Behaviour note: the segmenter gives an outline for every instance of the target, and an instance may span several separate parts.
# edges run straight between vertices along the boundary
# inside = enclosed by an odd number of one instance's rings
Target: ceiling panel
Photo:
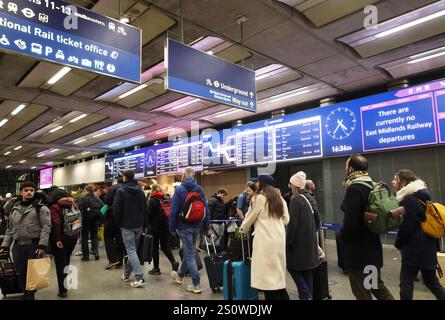
[[[176,21],[165,15],[155,8],[151,8],[146,10],[143,14],[136,19],[132,25],[139,28],[143,29],[142,36],[142,46],[146,45],[149,42],[161,34],[174,25]]]

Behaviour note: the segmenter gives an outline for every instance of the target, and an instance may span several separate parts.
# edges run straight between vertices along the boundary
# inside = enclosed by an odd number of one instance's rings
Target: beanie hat
[[[50,201],[53,205],[54,204],[59,200],[66,197],[70,197],[70,194],[66,191],[62,189],[55,189],[50,195]]]
[[[306,179],[306,175],[303,171],[299,171],[290,178],[290,183],[295,186],[301,189],[305,187]]]

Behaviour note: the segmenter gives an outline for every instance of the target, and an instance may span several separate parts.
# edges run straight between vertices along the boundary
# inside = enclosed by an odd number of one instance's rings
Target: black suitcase
[[[213,234],[211,238],[212,239],[212,243],[214,250],[214,254],[210,253],[209,245],[206,235],[205,238],[205,242],[207,249],[208,256],[204,257],[204,261],[207,273],[210,287],[213,293],[220,292],[223,285],[223,281],[224,263],[227,259],[227,254],[218,254],[216,250],[216,246],[214,241]]]
[[[323,300],[332,298],[330,294],[328,279],[328,268],[327,261],[322,261],[317,268],[313,270],[313,300]]]
[[[141,265],[144,265],[144,261],[145,262],[151,263],[153,256],[153,245],[154,239],[152,234],[142,234],[139,243],[137,252],[138,254],[139,260]]]
[[[11,294],[16,294],[23,293],[22,287],[20,283],[19,277],[14,265],[8,253],[0,255],[0,288],[2,292],[3,296]]]
[[[337,256],[338,267],[341,268],[343,272],[345,272],[344,267],[344,259],[343,248],[343,244],[341,239],[340,232],[336,232],[335,234],[336,238],[336,242]]]

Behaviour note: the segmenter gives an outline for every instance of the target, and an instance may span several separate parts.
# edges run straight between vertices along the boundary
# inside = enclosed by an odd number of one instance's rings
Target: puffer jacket
[[[8,226],[2,246],[2,247],[9,248],[13,240],[17,240],[18,243],[23,245],[30,244],[33,239],[39,239],[39,247],[43,248],[47,247],[51,228],[51,221],[50,210],[43,204],[41,199],[35,198],[32,204],[26,206],[21,201],[17,201],[12,208],[9,218]]]

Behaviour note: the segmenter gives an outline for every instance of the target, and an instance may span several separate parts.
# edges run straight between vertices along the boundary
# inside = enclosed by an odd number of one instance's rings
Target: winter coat
[[[192,223],[184,220],[180,215],[185,202],[186,197],[189,192],[198,192],[204,202],[207,203],[206,199],[204,192],[200,186],[192,179],[185,179],[175,190],[171,203],[170,216],[169,229],[170,233],[174,234],[178,230],[184,230],[190,228],[201,229],[201,222]],[[210,217],[208,208],[207,204],[206,205],[206,214],[204,219],[202,222],[206,231],[210,229]]]
[[[168,219],[162,211],[161,203],[164,199],[164,195],[163,192],[154,192],[151,196],[148,202],[148,226],[151,232],[157,233],[161,231],[161,229],[168,232]]]
[[[78,239],[80,233],[71,237],[64,234],[63,229],[64,222],[63,209],[66,208],[70,209],[74,205],[76,208],[77,206],[72,198],[61,198],[54,204],[50,207],[51,219],[51,225],[52,223],[50,238],[52,242],[60,242],[65,240]]]
[[[213,220],[220,220],[227,219],[226,208],[225,204],[222,198],[218,197],[215,193],[214,195],[212,195],[208,201],[208,207],[210,215],[210,219]]]
[[[106,213],[105,218],[108,219],[112,218],[113,210],[113,204],[115,196],[117,191],[122,185],[122,183],[118,183],[118,184],[112,186],[108,191],[105,197],[105,199],[104,203],[108,205],[108,208]]]
[[[309,201],[311,206],[314,213],[313,215],[315,223],[316,229],[317,230],[319,230],[321,225],[320,213],[319,212],[318,205],[314,197],[310,192],[305,189],[301,189],[301,194],[305,196],[308,201]]]
[[[270,216],[269,214],[266,197],[262,194],[258,194],[252,198],[251,205],[241,226],[241,233],[247,233],[253,224],[254,226],[253,249],[251,267],[251,286],[260,290],[278,290],[286,287],[285,281],[286,277],[286,235],[285,226],[289,221],[289,214],[285,200],[281,198],[283,205],[284,215],[279,219]]]
[[[437,262],[437,253],[438,247],[437,240],[424,233],[421,228],[420,221],[425,221],[425,208],[416,198],[424,202],[431,200],[430,194],[426,188],[425,184],[422,180],[417,180],[412,182],[397,192],[397,198],[402,206],[405,208],[405,213],[402,223],[399,228],[395,244],[396,248],[401,250],[402,264],[428,270],[435,270]]]
[[[82,216],[83,219],[87,219],[98,220],[101,216],[100,210],[103,206],[104,205],[102,201],[97,197],[93,194],[88,194],[79,200],[79,209],[81,210]]]
[[[130,181],[125,183],[117,190],[113,204],[113,218],[116,225],[121,228],[132,229],[140,228],[144,226],[147,210],[145,195],[139,185],[134,181]]]
[[[373,265],[380,269],[383,265],[383,250],[379,234],[373,233],[368,229],[364,220],[364,213],[367,209],[369,193],[371,189],[363,185],[352,183],[347,189],[341,208],[344,213],[343,227],[340,231],[340,236],[343,243],[344,255],[344,266],[345,270],[358,270],[362,271],[368,265]],[[372,181],[370,177],[366,176],[356,179],[367,182],[371,185]]]
[[[33,239],[39,239],[39,247],[43,249],[47,246],[51,229],[51,221],[49,209],[42,203],[40,199],[34,198],[33,202],[28,205],[23,204],[21,200],[15,202],[12,208],[9,216],[8,227],[1,247],[9,248],[13,240],[17,240],[18,243],[23,245],[30,244]]]
[[[296,195],[291,198],[289,212],[290,220],[287,228],[286,247],[287,269],[295,271],[303,271],[315,269],[319,264],[319,258],[318,251],[316,227],[312,210],[304,195]]]

